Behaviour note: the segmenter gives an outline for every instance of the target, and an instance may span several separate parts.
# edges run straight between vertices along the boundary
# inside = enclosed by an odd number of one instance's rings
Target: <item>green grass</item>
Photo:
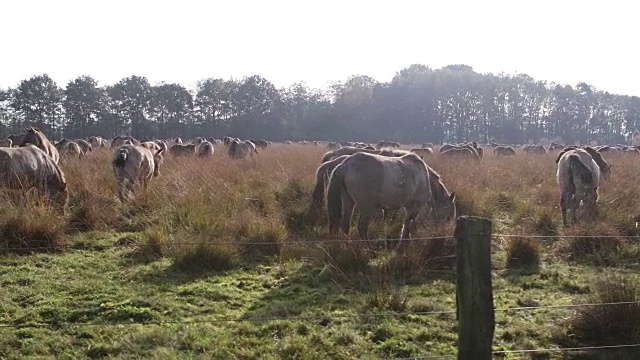
[[[103,163],[71,180],[71,211],[64,217],[40,209],[43,220],[34,220],[35,212],[17,208],[0,211],[0,228],[11,245],[14,238],[37,244],[51,238],[58,252],[6,253],[0,254],[0,357],[9,359],[36,358],[79,359],[83,358],[350,359],[402,358],[456,353],[455,278],[450,242],[433,243],[413,242],[404,256],[379,244],[329,243],[318,246],[315,240],[328,238],[325,225],[307,222],[304,214],[321,148],[296,146],[293,155],[277,147],[263,151],[246,173],[238,173],[240,164],[219,156],[206,163],[167,160],[159,178],[152,180],[150,192],[125,205],[113,201],[112,175]],[[540,240],[534,262],[508,267],[511,255],[509,238],[493,238],[493,283],[496,312],[495,351],[590,345],[579,340],[568,341],[575,309],[555,308],[502,311],[507,308],[564,305],[596,301],[597,280],[604,274],[624,274],[637,280],[639,246],[614,237],[610,246],[587,247],[580,236],[630,234],[636,219],[635,203],[627,201],[621,185],[602,188],[601,221],[568,230],[561,229],[552,161],[531,163],[529,159],[497,159],[487,156],[484,169],[432,161],[448,186],[460,194],[462,213],[490,216],[495,233],[527,235],[573,235],[569,239]],[[392,236],[401,218],[372,226],[372,234]],[[420,236],[452,235],[452,227],[433,228],[421,223]],[[561,352],[533,356],[509,354],[504,359],[563,359]],[[65,163],[67,175],[76,174],[84,163]],[[512,169],[510,182],[490,172],[506,173],[504,169]],[[635,167],[612,181],[627,182]],[[640,195],[640,186],[632,185],[632,196]],[[614,354],[619,359],[630,358],[627,352]]]

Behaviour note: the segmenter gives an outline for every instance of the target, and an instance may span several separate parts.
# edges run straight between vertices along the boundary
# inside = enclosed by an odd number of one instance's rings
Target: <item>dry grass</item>
[[[367,243],[351,241],[325,242],[329,238],[325,219],[312,217],[307,211],[316,169],[325,150],[323,146],[275,145],[259,153],[254,161],[229,160],[222,146],[216,147],[216,155],[209,159],[167,157],[158,177],[153,179],[147,192],[137,191],[135,199],[125,204],[117,202],[109,151],[96,151],[84,159],[63,159],[62,166],[69,182],[70,208],[65,216],[28,201],[8,200],[0,213],[1,248],[46,246],[54,250],[62,249],[73,236],[86,236],[85,241],[99,241],[88,235],[94,232],[126,237],[128,261],[139,262],[145,276],[116,269],[112,272],[135,280],[161,277],[154,269],[166,263],[174,273],[214,273],[218,276],[257,264],[273,266],[291,258],[322,269],[307,278],[315,286],[324,279],[346,291],[372,290],[359,305],[398,311],[407,309],[445,307],[437,302],[454,295],[453,285],[442,277],[433,281],[419,298],[432,300],[420,302],[407,296],[406,284],[418,283],[433,272],[444,271],[450,274],[454,263],[455,245],[451,238],[412,241],[402,244]],[[496,236],[494,250],[495,268],[540,268],[536,274],[516,274],[508,280],[517,284],[495,298],[506,306],[514,306],[504,298],[520,291],[532,291],[537,299],[546,299],[542,283],[562,289],[582,289],[586,284],[577,280],[563,280],[561,275],[545,272],[545,266],[559,263],[585,267],[594,271],[602,266],[621,267],[637,266],[638,247],[623,240],[623,236],[640,234],[636,224],[640,219],[637,202],[640,197],[640,186],[635,180],[640,168],[638,158],[626,155],[608,159],[614,165],[612,179],[601,186],[598,219],[565,229],[561,224],[553,154],[549,156],[496,157],[488,153],[480,164],[436,157],[426,161],[440,173],[447,187],[458,194],[458,215],[481,215],[492,219],[494,233],[567,237],[536,242],[519,238],[505,244]],[[451,319],[441,319],[440,334],[423,333],[411,335],[422,343],[445,344],[456,331]],[[397,238],[402,212],[396,218],[371,224],[370,237]],[[420,215],[418,222],[418,237],[452,236],[452,224],[436,227]],[[287,288],[275,276],[256,287]],[[623,288],[616,290],[609,286],[610,299],[630,298]],[[385,346],[403,348],[401,341],[390,336]],[[340,338],[355,341],[361,337],[360,333]],[[581,330],[587,344],[592,330]],[[518,338],[532,336],[512,330]],[[547,331],[543,325],[536,325],[539,333]],[[282,289],[281,298],[293,296]],[[572,326],[577,332],[579,327],[576,321]],[[387,331],[372,329],[375,334]],[[328,299],[340,298],[332,293]],[[523,328],[531,326],[529,318]]]
[[[257,155],[255,161],[232,161],[224,153],[224,147],[217,146],[217,155],[210,159],[182,158],[167,157],[158,178],[153,178],[148,193],[138,192],[134,201],[121,205],[116,199],[109,150],[95,151],[84,159],[63,159],[62,164],[70,187],[70,208],[66,216],[49,213],[44,221],[58,223],[51,229],[60,229],[60,223],[66,223],[66,232],[109,231],[150,232],[152,239],[157,226],[164,226],[169,245],[173,241],[200,243],[215,241],[235,242],[233,254],[244,259],[256,259],[291,254],[287,241],[309,241],[327,238],[326,220],[313,218],[307,211],[314,180],[314,174],[325,148],[321,146],[275,145]],[[621,245],[612,235],[635,235],[639,233],[636,223],[640,215],[632,199],[640,197],[640,186],[632,181],[635,173],[640,172],[640,163],[632,156],[619,156],[608,160],[615,166],[612,179],[601,187],[600,211],[599,220],[565,230],[560,226],[554,156],[521,155],[514,157],[498,157],[488,154],[481,163],[447,160],[435,157],[426,161],[442,175],[447,186],[458,194],[458,214],[486,216],[493,219],[496,232],[508,231],[526,234],[552,236],[560,234],[575,235],[558,247],[573,260],[598,255],[607,257]],[[372,224],[371,235],[381,237],[397,237],[402,215],[383,224]],[[428,251],[423,247],[411,250],[414,259],[407,262],[419,269],[424,263],[424,252],[435,252],[433,245],[424,245],[433,248]],[[419,218],[419,236],[434,235],[433,227],[423,217]],[[586,239],[583,234],[609,235],[606,239]],[[354,247],[354,254],[363,251]],[[336,252],[330,248],[325,254]],[[202,240],[201,232],[207,234]]]

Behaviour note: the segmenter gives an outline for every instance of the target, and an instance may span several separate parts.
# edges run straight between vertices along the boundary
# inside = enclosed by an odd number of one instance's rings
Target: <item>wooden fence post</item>
[[[479,360],[492,360],[492,347],[495,325],[495,317],[492,291],[491,270],[491,220],[483,218],[470,216],[460,216],[457,220],[454,236],[456,240],[457,272],[457,290],[456,294],[458,326],[458,360],[474,359]]]

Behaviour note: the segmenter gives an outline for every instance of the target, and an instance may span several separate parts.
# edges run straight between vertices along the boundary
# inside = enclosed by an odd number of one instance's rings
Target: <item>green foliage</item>
[[[25,125],[38,125],[51,136],[86,137],[97,134],[130,133],[136,137],[163,138],[178,135],[189,138],[209,134],[232,134],[241,138],[358,140],[372,142],[381,139],[394,139],[405,143],[440,142],[459,142],[473,139],[485,142],[522,143],[541,140],[571,143],[580,142],[623,143],[628,130],[640,128],[640,98],[611,94],[584,83],[572,87],[534,79],[524,74],[480,74],[465,64],[450,65],[440,69],[432,69],[424,65],[414,64],[399,71],[389,83],[383,83],[365,75],[356,75],[331,85],[328,89],[313,89],[301,82],[279,90],[263,76],[255,75],[239,79],[203,79],[197,83],[194,95],[182,85],[161,82],[153,87],[145,77],[135,75],[101,88],[92,77],[82,76],[69,82],[63,92],[46,73],[23,81],[14,90],[4,92],[0,98],[0,119],[11,132],[21,132]],[[627,114],[624,118],[617,115],[621,112]]]

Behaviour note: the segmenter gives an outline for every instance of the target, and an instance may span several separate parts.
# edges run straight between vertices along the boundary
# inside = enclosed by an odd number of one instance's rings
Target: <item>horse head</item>
[[[153,175],[157,177],[159,174],[159,169],[163,162],[163,155],[162,155],[165,149],[161,148],[155,152],[153,158],[154,156],[154,168]]]

